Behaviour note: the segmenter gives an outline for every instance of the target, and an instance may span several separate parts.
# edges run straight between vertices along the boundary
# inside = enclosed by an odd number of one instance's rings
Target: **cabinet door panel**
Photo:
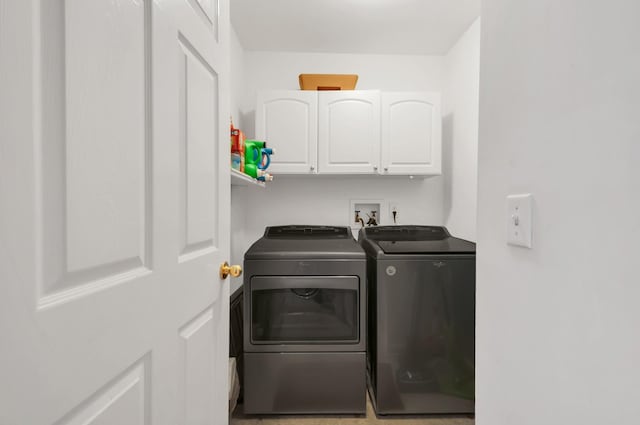
[[[319,111],[318,131],[319,137],[318,164],[320,173],[348,174],[355,173],[371,174],[377,172],[379,164],[380,146],[380,95],[378,91],[337,91],[319,93],[318,107]]]
[[[441,174],[441,124],[440,95],[436,93],[382,93],[382,174],[416,174],[431,175]]]
[[[256,114],[256,139],[267,141],[268,146],[275,149],[275,153],[272,157],[271,164],[269,171],[275,174],[300,174],[315,173],[317,161],[317,93],[312,91],[270,91],[259,93]]]

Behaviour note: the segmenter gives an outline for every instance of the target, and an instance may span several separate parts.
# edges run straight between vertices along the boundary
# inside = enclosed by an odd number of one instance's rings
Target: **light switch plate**
[[[517,195],[511,195],[507,196],[507,242],[509,245],[520,246],[528,248],[532,247],[532,194],[519,194]]]

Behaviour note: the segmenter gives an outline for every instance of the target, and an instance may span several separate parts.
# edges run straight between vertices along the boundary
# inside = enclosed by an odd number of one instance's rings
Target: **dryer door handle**
[[[298,289],[302,290],[309,289],[340,289],[357,291],[359,288],[359,280],[357,276],[257,276],[250,278],[250,287],[252,291],[261,290],[294,289]]]

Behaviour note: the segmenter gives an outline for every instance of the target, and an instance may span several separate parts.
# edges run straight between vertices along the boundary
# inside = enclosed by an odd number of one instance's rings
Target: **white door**
[[[410,174],[433,175],[441,174],[441,120],[440,97],[439,93],[411,92],[399,92],[395,93],[382,93],[382,174]]]
[[[319,111],[318,134],[319,132],[318,168],[320,173],[329,173],[346,174],[355,173],[372,174],[378,172],[380,156],[380,95],[378,91],[325,91],[319,93],[318,107]]]
[[[219,279],[219,266],[229,254],[228,51],[228,2],[224,0],[0,0],[0,383],[0,425],[91,424],[146,425],[218,424],[227,422],[228,281]]]
[[[301,91],[273,90],[259,92],[257,97],[256,120],[256,139],[267,141],[268,146],[275,149],[275,153],[272,157],[269,171],[274,174],[315,174],[317,170],[317,123],[318,119],[317,112],[317,91]]]

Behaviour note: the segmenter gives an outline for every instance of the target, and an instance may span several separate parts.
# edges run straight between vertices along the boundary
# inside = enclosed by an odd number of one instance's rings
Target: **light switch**
[[[532,248],[532,194],[520,194],[518,195],[511,195],[507,196],[507,243],[511,245],[520,246]]]

